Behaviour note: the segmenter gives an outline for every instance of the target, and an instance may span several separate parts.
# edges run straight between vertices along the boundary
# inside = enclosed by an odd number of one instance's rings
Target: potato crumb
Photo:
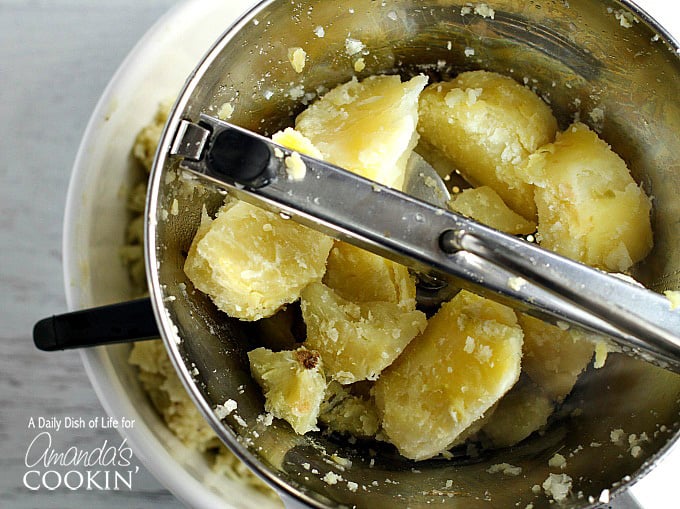
[[[336,454],[332,454],[331,458],[334,462],[344,468],[351,468],[352,464],[352,462],[350,459],[339,456]]]
[[[262,424],[265,426],[270,426],[273,422],[274,417],[272,413],[267,412],[257,416],[257,422]]]
[[[364,58],[358,58],[354,63],[354,68],[355,72],[360,72],[364,70],[366,66]]]
[[[508,287],[515,291],[520,291],[522,287],[526,285],[528,283],[527,282],[524,278],[520,277],[512,277],[508,279]]]
[[[302,48],[298,47],[293,47],[288,49],[288,58],[293,68],[297,73],[301,73],[305,67],[306,59],[306,52]]]
[[[494,19],[495,15],[495,11],[485,3],[480,3],[474,7],[474,13],[486,18]]]
[[[334,485],[338,483],[339,481],[343,480],[342,476],[339,475],[334,472],[330,471],[323,476],[322,480],[325,482],[329,485]]]
[[[323,38],[325,35],[325,29],[322,27],[324,26],[317,26],[313,31],[316,36],[320,38]]]
[[[287,176],[292,180],[303,180],[306,174],[306,166],[299,153],[293,151],[290,156],[286,157],[284,160]]]
[[[542,484],[542,486],[547,496],[551,496],[557,503],[566,499],[572,487],[572,478],[565,474],[555,474],[551,473]]]
[[[345,42],[345,46],[346,52],[349,56],[352,56],[362,52],[365,46],[364,43],[359,40],[351,38],[347,38]]]
[[[506,463],[502,463],[498,464],[494,464],[485,471],[491,474],[499,473],[510,476],[516,476],[520,475],[522,471],[521,467],[516,466]]]
[[[614,12],[615,17],[619,22],[620,26],[624,28],[631,28],[633,25],[633,23],[639,23],[639,21],[632,13],[625,11],[622,9]]]
[[[610,439],[612,443],[620,443],[623,441],[625,433],[623,429],[615,429],[610,432]]]
[[[602,503],[609,503],[610,499],[610,493],[608,489],[603,489],[599,497],[599,502]]]
[[[358,484],[356,482],[348,481],[347,483],[347,487],[349,491],[354,492],[356,492],[358,488]]]
[[[566,467],[567,463],[565,457],[558,453],[557,453],[549,460],[548,465],[552,468],[558,468],[563,469]]]
[[[234,107],[231,103],[225,102],[219,108],[217,112],[217,117],[221,120],[226,120],[230,119],[234,111]]]
[[[596,107],[589,112],[589,116],[592,122],[596,124],[601,124],[604,120],[604,111],[602,108]]]
[[[231,414],[235,410],[237,409],[237,402],[231,399],[227,399],[223,405],[217,405],[214,410],[215,414],[220,420]]]

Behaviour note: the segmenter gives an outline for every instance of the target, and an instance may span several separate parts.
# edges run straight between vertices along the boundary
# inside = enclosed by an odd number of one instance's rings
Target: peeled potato
[[[493,228],[512,235],[533,233],[536,229],[536,223],[526,219],[509,208],[492,188],[487,186],[465,189],[460,193],[453,195],[449,205],[451,209]]]
[[[508,447],[518,443],[547,424],[548,419],[554,409],[553,401],[539,387],[529,380],[520,380],[500,401],[495,411],[484,425],[481,431],[494,447]]]
[[[377,255],[344,242],[336,242],[330,253],[327,262],[327,269],[323,282],[338,293],[341,297],[356,303],[362,302],[379,301],[392,302],[397,304],[404,310],[414,310],[416,305],[416,287],[414,278],[410,274],[408,268]]]
[[[447,450],[470,425],[482,417],[519,379],[522,351],[522,332],[512,309],[466,291],[462,291],[446,304],[429,320],[426,330],[411,343],[397,360],[383,372],[374,387],[375,400],[382,417],[383,432],[405,457],[417,460],[427,459]]]
[[[205,213],[200,227],[192,243],[184,267],[185,272],[197,289],[209,295],[218,308],[233,317],[250,321],[273,315],[282,305],[293,302],[298,299],[303,288],[312,281],[320,281],[325,271],[326,260],[333,243],[331,238],[272,213],[243,202],[233,200],[224,205],[213,221]]]
[[[323,371],[322,362],[318,353],[302,347],[297,350],[274,352],[264,348],[258,348],[248,353],[252,375],[263,390],[265,398],[265,410],[278,418],[286,420],[298,434],[318,429],[316,425],[320,409],[326,390],[326,379]]]
[[[529,158],[525,170],[529,181],[536,186],[536,199],[539,219],[538,230],[541,246],[595,267],[615,272],[624,272],[633,264],[646,256],[652,248],[652,234],[650,220],[651,202],[642,189],[635,183],[624,161],[602,140],[584,124],[576,123],[559,135],[554,143],[544,146]]]
[[[394,361],[413,338],[425,328],[426,320],[424,313],[415,310],[405,311],[397,303],[376,301],[357,304],[342,298],[333,290],[320,283],[312,283],[305,288],[301,295],[301,305],[303,317],[307,328],[306,346],[320,353],[328,376],[343,384],[369,379],[375,379],[383,369]]]
[[[326,425],[328,429],[342,433],[348,433],[357,437],[373,437],[379,430],[379,417],[374,404],[371,399],[354,395],[344,386],[336,382],[331,382],[327,389],[325,398],[321,406],[319,421]]]
[[[532,187],[518,171],[518,166],[533,152],[541,146],[553,140],[557,131],[557,123],[549,107],[533,92],[508,77],[485,71],[473,71],[460,74],[452,81],[431,84],[423,92],[420,98],[418,130],[423,140],[445,154],[453,162],[451,170],[456,169],[474,186],[488,186],[495,190],[509,207],[527,219],[534,220],[536,212]]]
[[[580,373],[585,369],[592,358],[595,350],[594,344],[588,340],[578,337],[569,330],[563,330],[558,327],[525,314],[520,314],[518,320],[524,332],[523,363],[523,368],[527,375],[553,400],[562,401],[571,391]]]
[[[272,141],[291,150],[296,151],[311,157],[319,159],[323,159],[323,155],[315,145],[306,137],[301,133],[292,128],[287,128],[272,135]]]
[[[417,141],[416,125],[418,120],[418,98],[428,79],[424,76],[417,76],[402,84],[400,76],[388,76],[372,76],[360,82],[355,78],[333,89],[299,115],[296,120],[296,129],[308,138],[321,152],[325,160],[385,185],[398,189],[402,188],[406,162]]]

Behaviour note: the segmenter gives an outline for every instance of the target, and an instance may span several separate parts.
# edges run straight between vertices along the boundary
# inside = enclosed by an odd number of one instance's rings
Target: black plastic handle
[[[53,351],[153,339],[160,337],[150,299],[144,298],[136,300],[94,308],[86,309],[45,318],[36,323],[33,330],[33,339],[37,348],[44,351]]]

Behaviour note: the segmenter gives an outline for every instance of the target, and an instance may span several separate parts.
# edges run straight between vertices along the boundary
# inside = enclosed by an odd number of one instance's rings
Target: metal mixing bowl
[[[507,74],[535,89],[551,106],[563,128],[577,116],[590,125],[626,160],[633,174],[654,199],[655,249],[633,274],[646,285],[658,291],[680,288],[679,212],[680,204],[680,156],[674,148],[680,128],[680,102],[677,97],[680,68],[677,45],[651,20],[628,2],[586,0],[550,1],[497,0],[489,3],[494,17],[478,15],[463,2],[446,0],[372,0],[295,2],[271,0],[258,5],[222,37],[196,69],[179,98],[162,138],[149,192],[146,240],[149,284],[160,329],[182,379],[204,415],[227,445],[283,494],[313,506],[426,507],[436,504],[448,507],[549,507],[548,498],[531,490],[555,471],[547,462],[558,451],[568,459],[566,472],[573,480],[572,494],[563,507],[593,507],[606,489],[615,498],[657,461],[676,437],[680,407],[680,377],[621,355],[611,355],[603,370],[588,369],[544,433],[534,435],[516,447],[471,456],[463,454],[415,463],[401,458],[389,445],[349,441],[320,433],[297,437],[285,423],[264,424],[256,418],[263,413],[263,397],[250,374],[246,351],[258,344],[257,327],[225,317],[202,293],[195,291],[182,270],[185,255],[197,229],[203,204],[213,213],[225,198],[218,190],[188,185],[168,153],[180,119],[196,120],[202,111],[213,115],[225,101],[234,105],[232,122],[268,135],[290,124],[304,107],[294,90],[314,93],[350,79],[356,73],[344,46],[348,37],[363,42],[366,67],[358,77],[379,73],[398,73],[406,77],[423,72],[438,80],[465,70],[482,68]],[[647,438],[639,456],[632,454],[628,444],[613,443],[609,434],[616,429]],[[303,73],[296,73],[288,61],[287,48],[303,47],[309,59]],[[523,468],[517,477],[487,473],[489,466],[506,462]],[[230,399],[237,402],[237,412],[220,421],[212,409]],[[331,470],[344,479],[332,485],[322,479]],[[350,463],[333,461],[338,457],[349,459]]]

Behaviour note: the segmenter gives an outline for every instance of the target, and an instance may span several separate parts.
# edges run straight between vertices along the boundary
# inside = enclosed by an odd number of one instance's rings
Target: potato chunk
[[[356,303],[344,299],[331,289],[320,283],[312,283],[304,289],[301,295],[301,305],[303,317],[307,328],[306,346],[319,352],[323,360],[327,375],[344,385],[365,379],[375,379],[383,369],[394,361],[413,338],[425,328],[426,320],[424,313],[414,310],[405,312],[397,303],[376,301],[372,302]]]
[[[327,388],[325,399],[321,406],[319,421],[326,425],[330,430],[342,433],[348,433],[357,437],[373,437],[378,431],[380,422],[376,407],[372,400],[352,394],[347,387],[332,381]]]
[[[536,212],[532,187],[518,170],[519,165],[533,152],[541,146],[552,141],[557,131],[557,123],[548,106],[534,93],[508,77],[485,71],[473,71],[460,74],[452,81],[431,84],[423,92],[420,98],[418,130],[424,141],[443,152],[468,181],[475,187],[485,185],[494,189],[511,209],[528,219],[534,220]]]
[[[318,353],[302,347],[293,351],[273,352],[264,348],[258,348],[248,353],[252,375],[263,390],[265,398],[265,410],[278,418],[286,420],[299,435],[317,429],[316,423],[326,389],[326,379],[323,371],[322,362]]]
[[[250,321],[273,315],[282,305],[297,300],[302,289],[311,282],[321,280],[325,271],[325,263],[333,243],[331,238],[267,211],[244,202],[232,200],[226,203],[212,221],[205,213],[198,232],[193,241],[184,268],[185,272],[197,289],[209,295],[219,309],[236,318]]]
[[[377,255],[344,242],[336,242],[330,253],[327,262],[327,269],[323,282],[345,299],[357,303],[375,301],[393,302],[399,305],[402,309],[410,311],[415,309],[416,303],[416,287],[414,278],[410,274],[408,268]]]
[[[398,189],[402,189],[406,162],[417,141],[416,125],[418,120],[418,98],[427,81],[425,76],[417,76],[402,84],[399,76],[372,76],[359,83],[356,78],[333,89],[299,115],[296,120],[296,129],[312,141],[322,154],[325,160],[377,182]]]
[[[539,217],[538,232],[543,247],[595,267],[616,272],[624,272],[634,263],[644,258],[652,248],[652,234],[650,222],[651,201],[634,181],[624,161],[603,141],[584,124],[576,123],[559,135],[554,143],[545,146],[530,157],[526,165],[527,179],[537,187],[535,194]]]
[[[528,220],[511,210],[491,187],[482,186],[464,190],[460,193],[453,195],[449,204],[449,208],[493,228],[512,235],[533,233],[536,229],[536,223]]]
[[[545,394],[539,387],[529,380],[521,379],[500,401],[494,413],[482,428],[482,432],[494,447],[509,447],[515,445],[546,425],[549,417],[554,409],[554,405],[550,397]]]
[[[417,460],[427,459],[448,449],[460,434],[481,417],[512,387],[519,378],[522,349],[522,332],[512,309],[466,291],[462,291],[443,306],[429,321],[426,330],[411,343],[397,360],[383,372],[374,387],[375,400],[382,417],[383,432],[405,457]]]
[[[272,141],[291,150],[296,151],[311,157],[322,159],[323,156],[319,150],[313,144],[309,139],[294,129],[290,128],[287,128],[272,135]]]
[[[580,373],[585,369],[592,358],[595,350],[595,345],[591,342],[576,335],[568,330],[563,330],[558,327],[525,314],[520,314],[518,320],[524,332],[523,363],[523,368],[527,375],[552,399],[561,402],[571,391]]]

